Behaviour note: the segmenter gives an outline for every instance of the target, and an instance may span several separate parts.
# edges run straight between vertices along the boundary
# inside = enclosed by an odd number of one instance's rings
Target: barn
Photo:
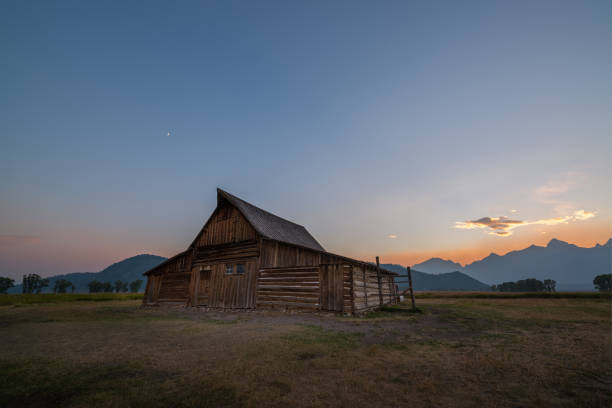
[[[327,252],[304,227],[270,213],[220,189],[217,189],[217,207],[187,249],[145,273],[148,278],[143,304],[149,306],[168,304],[219,309],[272,309],[334,312],[346,314],[357,314],[397,302],[398,295],[393,272],[387,271],[375,264],[363,262]]]

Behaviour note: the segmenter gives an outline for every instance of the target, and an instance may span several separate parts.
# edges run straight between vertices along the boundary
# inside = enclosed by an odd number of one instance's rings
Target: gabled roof
[[[224,191],[218,188],[217,193],[218,206],[224,200],[226,200],[238,209],[259,234],[266,238],[301,246],[315,250],[325,252],[325,250],[308,231],[304,227],[270,213]]]

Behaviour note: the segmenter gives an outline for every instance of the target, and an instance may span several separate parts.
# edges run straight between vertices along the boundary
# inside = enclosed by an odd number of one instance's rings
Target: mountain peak
[[[571,245],[567,243],[567,242],[559,240],[555,238],[552,238],[547,245],[547,248],[563,248],[568,246]]]
[[[436,257],[435,258],[431,258],[424,262],[416,264],[411,267],[419,271],[427,273],[433,273],[437,274],[441,273],[445,273],[453,271],[462,270],[463,266],[450,260],[446,260]]]

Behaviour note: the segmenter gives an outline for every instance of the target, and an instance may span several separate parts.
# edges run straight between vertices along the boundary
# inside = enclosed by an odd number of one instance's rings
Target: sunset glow
[[[128,4],[116,9],[98,2],[94,13],[84,1],[64,8],[51,3],[44,7],[6,7],[0,17],[6,40],[0,43],[3,58],[0,119],[3,125],[0,152],[0,272],[19,280],[24,273],[51,274],[98,271],[112,263],[143,252],[169,257],[187,248],[216,206],[215,193],[217,186],[264,209],[305,227],[327,251],[362,259],[410,265],[436,256],[466,264],[495,252],[501,254],[558,239],[584,247],[606,242],[612,235],[611,157],[612,67],[612,2],[590,7],[583,2],[484,2],[478,6],[461,2],[396,2],[392,4],[324,2],[279,3],[165,3],[147,9]]]

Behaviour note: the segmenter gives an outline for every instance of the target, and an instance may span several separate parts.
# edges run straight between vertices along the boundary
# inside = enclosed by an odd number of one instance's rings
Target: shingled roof
[[[217,193],[218,204],[221,204],[222,200],[226,200],[238,209],[255,229],[263,237],[304,247],[319,251],[326,251],[307,230],[302,226],[277,216],[253,205],[229,193],[218,188]]]

